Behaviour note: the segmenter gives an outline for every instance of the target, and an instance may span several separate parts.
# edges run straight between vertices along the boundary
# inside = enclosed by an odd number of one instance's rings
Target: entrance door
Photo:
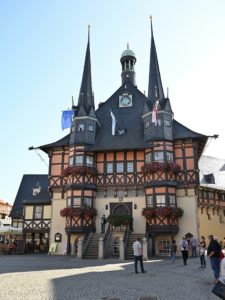
[[[110,203],[110,208],[112,219],[113,221],[114,219],[114,225],[113,223],[112,229],[118,231],[132,230],[133,221],[132,220],[132,203]]]

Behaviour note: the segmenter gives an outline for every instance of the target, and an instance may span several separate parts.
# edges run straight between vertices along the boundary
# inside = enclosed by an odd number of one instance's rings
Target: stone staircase
[[[83,254],[83,259],[98,259],[99,243],[99,238],[102,237],[103,239],[104,235],[105,234],[98,233],[94,233],[92,236],[91,240],[90,240],[85,252]]]
[[[146,236],[143,234],[130,233],[128,236],[127,244],[125,250],[125,259],[128,260],[132,260],[134,258],[133,251],[133,245],[134,241],[138,238],[140,238],[141,242],[142,242],[144,237]]]

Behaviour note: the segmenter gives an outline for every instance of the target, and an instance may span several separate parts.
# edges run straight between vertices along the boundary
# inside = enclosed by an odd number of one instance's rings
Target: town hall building
[[[88,40],[79,96],[77,103],[72,107],[73,118],[69,134],[57,141],[36,148],[48,153],[49,161],[49,175],[24,175],[28,181],[28,176],[39,176],[31,188],[33,196],[24,198],[20,195],[15,204],[18,214],[14,208],[11,214],[14,224],[23,227],[25,240],[29,237],[31,241],[47,239],[46,245],[57,242],[56,254],[76,254],[78,239],[82,240],[83,258],[97,258],[96,246],[101,237],[104,244],[104,256],[118,256],[120,239],[124,240],[125,258],[132,258],[131,245],[136,237],[146,237],[148,243],[149,255],[167,255],[169,246],[173,239],[180,241],[183,235],[199,237],[208,230],[201,232],[200,219],[205,209],[201,210],[199,199],[199,161],[209,136],[194,131],[175,120],[170,99],[165,95],[161,77],[152,27],[151,28],[150,62],[147,95],[143,94],[137,87],[135,70],[136,56],[129,46],[122,53],[120,61],[121,65],[121,86],[104,102],[96,108],[92,85],[90,43],[90,33],[88,33]],[[223,211],[223,199],[216,204]],[[103,227],[101,223],[105,215],[107,222]]]

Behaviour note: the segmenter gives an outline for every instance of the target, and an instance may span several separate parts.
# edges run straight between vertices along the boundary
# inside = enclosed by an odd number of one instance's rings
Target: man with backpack
[[[213,235],[209,235],[208,237],[210,242],[207,251],[207,255],[210,260],[211,267],[213,271],[215,280],[214,279],[213,283],[216,283],[219,277],[220,269],[220,257],[221,247],[219,243],[214,239]]]

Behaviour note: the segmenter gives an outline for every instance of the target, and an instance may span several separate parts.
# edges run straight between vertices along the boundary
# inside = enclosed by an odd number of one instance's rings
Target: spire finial
[[[169,87],[167,87],[167,98],[169,98]]]
[[[151,32],[153,36],[153,32],[152,19],[152,15],[150,15],[150,22]]]
[[[88,43],[90,39],[90,25],[88,23]]]
[[[127,50],[129,50],[129,43],[127,43]]]

